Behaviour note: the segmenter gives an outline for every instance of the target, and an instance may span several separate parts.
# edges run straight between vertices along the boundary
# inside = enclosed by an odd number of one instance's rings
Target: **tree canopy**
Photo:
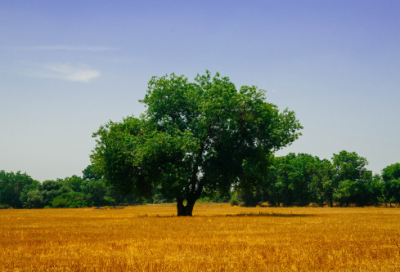
[[[149,197],[156,186],[165,197],[177,199],[178,215],[191,215],[195,201],[203,195],[229,191],[232,187],[251,188],[264,181],[267,175],[273,152],[289,145],[301,135],[298,131],[302,128],[293,111],[285,110],[280,112],[275,104],[266,102],[265,91],[253,86],[243,86],[238,90],[228,77],[222,77],[217,73],[213,78],[207,70],[205,75],[197,75],[194,82],[189,82],[186,77],[173,74],[160,77],[153,77],[149,82],[146,97],[141,101],[148,108],[140,118],[126,117],[120,122],[108,122],[92,135],[98,137],[96,146],[91,156],[92,162],[97,166],[97,171],[103,174],[109,184],[124,193],[132,193],[136,196]]]
[[[400,163],[397,163],[393,164],[384,168],[382,171],[382,178],[386,181],[394,180],[395,179],[400,179]]]
[[[8,173],[1,169],[0,174],[0,204],[8,205],[14,208],[21,208],[29,190],[36,187],[40,183],[34,180],[29,176],[25,173],[22,173],[19,171],[15,173],[11,172]]]

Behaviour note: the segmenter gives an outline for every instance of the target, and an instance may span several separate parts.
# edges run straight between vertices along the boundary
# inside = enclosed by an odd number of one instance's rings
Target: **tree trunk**
[[[177,210],[178,216],[192,216],[192,213],[196,200],[187,200],[187,203],[185,207],[183,204],[184,199],[177,199]]]
[[[329,199],[330,203],[330,207],[333,207],[333,199],[331,198]]]

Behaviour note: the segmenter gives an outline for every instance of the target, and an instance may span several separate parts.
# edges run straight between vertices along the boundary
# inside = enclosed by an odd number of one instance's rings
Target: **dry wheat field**
[[[177,212],[172,204],[128,207],[121,210],[72,209],[12,210],[0,210],[0,271],[400,271],[400,208],[252,208],[232,207],[227,205],[203,204],[196,205],[193,218],[179,218],[173,215]]]

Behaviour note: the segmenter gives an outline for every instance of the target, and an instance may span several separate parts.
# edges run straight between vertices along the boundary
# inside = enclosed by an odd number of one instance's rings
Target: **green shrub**
[[[240,202],[236,197],[237,195],[235,191],[234,195],[233,193],[230,200],[230,205],[233,206],[239,206],[241,203]]]
[[[54,198],[51,203],[52,207],[59,208],[70,208],[87,207],[88,205],[85,199],[85,198],[84,194],[76,192],[67,192],[69,193],[64,193]]]

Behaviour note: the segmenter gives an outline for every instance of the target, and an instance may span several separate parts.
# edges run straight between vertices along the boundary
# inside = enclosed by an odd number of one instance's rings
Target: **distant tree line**
[[[400,163],[395,163],[383,169],[380,174],[371,175],[371,171],[366,171],[367,160],[354,152],[342,151],[338,154],[334,154],[331,160],[323,159],[307,154],[301,153],[297,154],[291,153],[285,156],[273,158],[265,182],[253,187],[242,188],[239,184],[228,192],[205,193],[198,201],[221,202],[226,202],[230,201],[231,205],[255,206],[267,202],[272,206],[306,206],[310,204],[336,206],[348,206],[353,205],[360,206],[381,205],[390,206],[400,203]],[[155,188],[150,198],[138,198],[133,195],[126,195],[110,186],[101,174],[96,173],[96,165],[89,165],[83,172],[82,177],[74,175],[63,179],[47,180],[41,183],[33,179],[25,173],[0,171],[0,208],[71,208],[128,204],[162,203],[175,201],[175,199],[166,198],[160,192],[159,188]]]
[[[310,204],[335,206],[348,206],[353,205],[358,206],[381,205],[391,206],[400,203],[400,163],[393,164],[383,169],[381,173],[372,175],[372,171],[366,171],[367,159],[354,152],[342,151],[338,154],[334,154],[331,161],[307,154],[301,153],[297,154],[291,153],[285,156],[275,158],[270,168],[269,175],[264,184],[253,188],[238,188],[230,200],[232,205],[254,206],[262,202],[267,202],[273,206],[305,206]]]
[[[47,180],[41,183],[33,179],[27,174],[0,171],[0,208],[72,208],[98,206],[107,206],[123,204],[157,203],[168,201],[155,190],[151,198],[147,199],[139,199],[130,194],[125,196],[120,192],[114,190],[112,186],[108,186],[106,181],[99,173],[96,176],[95,165],[89,165],[83,172],[82,177],[74,175],[65,179]]]

